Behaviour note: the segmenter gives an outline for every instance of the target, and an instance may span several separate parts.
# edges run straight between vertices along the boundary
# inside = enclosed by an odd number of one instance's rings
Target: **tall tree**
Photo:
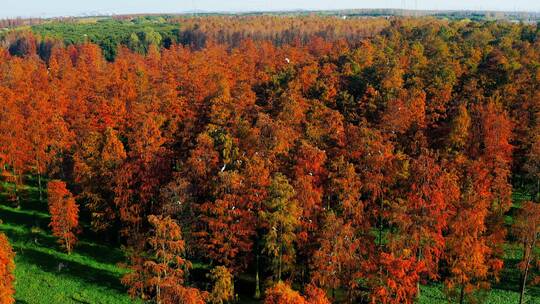
[[[111,128],[107,128],[103,133],[97,132],[90,132],[84,140],[82,140],[73,157],[74,161],[75,181],[81,186],[82,191],[78,196],[86,201],[92,217],[92,227],[97,231],[102,231],[114,225],[115,221],[117,221],[118,213],[114,204],[114,185],[113,183],[116,171],[121,165],[126,158],[126,153],[123,144],[118,138],[118,133]]]
[[[298,228],[300,215],[296,200],[294,199],[295,193],[293,188],[286,177],[280,173],[276,173],[273,178],[269,190],[268,198],[265,202],[265,210],[262,211],[261,216],[265,224],[267,231],[264,237],[264,247],[263,252],[267,253],[271,261],[274,278],[279,282],[282,278],[282,272],[289,270],[294,265],[295,249],[296,231]]]
[[[370,298],[373,303],[386,303],[390,304],[407,303],[414,303],[417,296],[419,275],[425,267],[422,262],[417,261],[416,257],[408,255],[405,250],[400,256],[397,256],[383,252],[379,259],[380,268],[384,274],[378,276],[379,282],[372,287],[372,291]]]
[[[333,212],[327,214],[319,239],[319,248],[314,254],[312,266],[312,280],[318,286],[335,291],[342,289],[346,291],[346,298],[349,303],[353,303],[356,298],[361,295],[361,289],[367,287],[362,283],[362,279],[367,277],[369,270],[374,268],[370,262],[370,257],[371,251],[369,238],[362,234],[360,230],[355,229],[351,222],[345,222],[342,217],[338,216]]]
[[[302,143],[297,152],[296,159],[296,163],[293,169],[294,175],[293,186],[294,186],[299,207],[301,211],[301,231],[297,233],[298,241],[298,254],[297,258],[300,262],[301,274],[304,280],[307,279],[307,273],[313,254],[317,247],[316,238],[319,227],[319,220],[323,211],[323,201],[324,189],[323,187],[327,174],[324,164],[326,160],[326,154],[322,151],[306,143]]]
[[[233,301],[235,296],[234,291],[234,285],[233,276],[227,268],[223,266],[218,266],[210,271],[209,276],[213,283],[212,291],[209,296],[209,302],[213,304],[220,304],[227,303]]]
[[[58,180],[49,181],[47,190],[48,194],[48,201],[49,211],[51,215],[51,220],[50,225],[53,235],[58,238],[58,242],[68,253],[68,254],[72,252],[74,246],[77,241],[76,235],[79,231],[79,219],[78,215],[79,209],[72,194],[66,187],[65,182]]]
[[[185,286],[186,273],[191,267],[191,263],[183,258],[185,247],[180,227],[172,218],[166,217],[150,215],[148,219],[151,229],[142,251],[131,256],[130,261],[131,265],[128,267],[132,270],[122,278],[122,282],[129,287],[129,292],[132,297],[139,296],[145,299],[153,299],[158,303],[168,304],[177,303],[193,304],[198,303],[203,303],[207,295],[191,287]]]
[[[170,178],[172,168],[170,152],[165,145],[166,139],[163,135],[160,126],[163,122],[159,116],[146,114],[137,118],[134,129],[129,135],[129,150],[128,157],[115,172],[114,179],[114,203],[119,211],[120,219],[123,225],[122,233],[127,237],[136,236],[138,231],[145,232],[145,220],[148,214],[154,213],[161,209],[158,199],[161,185],[165,184]]]
[[[410,161],[407,179],[401,190],[405,192],[402,197],[397,199],[391,206],[391,215],[390,220],[395,230],[389,237],[389,246],[391,251],[395,253],[407,251],[407,259],[414,256],[417,261],[422,263],[425,267],[418,276],[423,275],[432,279],[437,279],[439,274],[438,270],[439,262],[445,252],[445,233],[447,229],[449,218],[456,212],[453,208],[460,195],[460,191],[456,175],[444,170],[445,164],[438,164],[434,155],[427,152]],[[418,293],[420,281],[418,281]]]
[[[200,245],[212,260],[238,271],[246,268],[248,264],[253,243],[252,238],[255,232],[253,225],[255,220],[252,213],[249,209],[248,203],[242,194],[245,193],[243,177],[236,171],[225,171],[219,173],[219,186],[217,186],[216,200],[213,202],[206,202],[200,206],[200,217],[201,225],[196,234],[199,237]]]
[[[530,179],[534,182],[534,195],[536,200],[540,199],[540,132],[535,132],[537,133],[532,140],[531,146],[529,150],[528,149],[528,153],[524,167],[525,171]]]
[[[463,303],[468,299],[474,299],[475,291],[489,288],[489,278],[495,275],[503,266],[502,261],[495,257],[492,248],[488,245],[489,235],[487,229],[487,221],[491,199],[490,182],[487,170],[482,166],[481,162],[465,160],[459,162],[461,169],[459,176],[461,193],[460,198],[453,207],[456,212],[449,220],[449,230],[446,238],[445,261],[448,266],[449,276],[445,278],[445,284],[450,296],[455,298],[459,303]]]
[[[535,261],[540,261],[540,256],[538,252],[540,236],[540,204],[528,201],[523,203],[514,223],[513,228],[514,235],[523,247],[523,256],[518,266],[522,273],[522,278],[520,284],[520,304],[524,303],[528,278]],[[540,276],[532,280],[536,283],[540,278]]]

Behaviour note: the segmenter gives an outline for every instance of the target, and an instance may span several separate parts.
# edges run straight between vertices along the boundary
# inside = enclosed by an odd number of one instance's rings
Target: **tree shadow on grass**
[[[99,285],[106,288],[118,291],[122,293],[125,292],[125,288],[121,284],[118,276],[113,274],[108,271],[100,269],[74,261],[65,259],[43,252],[30,248],[25,248],[19,255],[18,259],[37,265],[44,271],[55,274],[57,276],[65,276],[80,280],[90,284]]]
[[[20,194],[21,198],[21,203],[20,201],[21,208],[25,210],[41,212],[48,213],[47,195],[44,191],[42,201],[39,200],[39,195],[37,190],[33,189],[23,189]]]
[[[519,259],[505,259],[505,266],[502,271],[499,282],[492,283],[492,288],[497,289],[520,293],[521,278],[521,274],[518,267]],[[527,286],[527,295],[535,298],[540,297],[540,289],[536,286]],[[531,275],[529,278],[533,277]]]
[[[13,242],[13,245],[15,248],[22,247],[18,244],[23,244],[25,249],[29,245],[49,248],[53,248],[57,245],[56,240],[54,237],[47,235],[43,233],[34,233],[26,231],[22,231],[12,227],[2,227],[1,231],[5,233],[9,239]]]
[[[21,226],[25,227],[29,229],[33,227],[38,227],[43,230],[47,230],[49,223],[49,217],[43,215],[39,213],[31,212],[30,214],[25,212],[19,212],[0,206],[0,218],[4,223],[9,224]]]
[[[499,282],[495,282],[492,286],[493,288],[510,291],[515,292],[519,292],[520,280],[520,274],[518,270],[517,265],[520,261],[517,259],[505,259],[505,266],[501,272],[501,276]]]
[[[43,223],[36,222],[32,220],[28,221],[28,215],[23,214],[0,208],[0,217],[6,225],[1,230],[5,232],[9,239],[15,242],[20,242],[34,246],[56,249],[60,250],[58,243],[56,238],[48,234],[49,228]],[[74,252],[80,255],[88,257],[97,262],[107,264],[116,264],[125,260],[123,253],[116,248],[111,248],[100,244],[96,244],[83,238],[75,245]],[[33,232],[32,227],[39,227],[41,231]],[[18,226],[23,229],[17,229]]]
[[[37,189],[31,188],[23,188],[18,191],[20,202],[20,207],[25,210],[41,212],[48,212],[48,207],[46,199],[46,192],[43,193],[43,201],[39,201],[39,193]],[[10,186],[1,188],[2,192],[0,192],[0,201],[5,205],[13,207],[16,205],[10,193],[13,188],[11,184]]]
[[[124,254],[119,250],[115,248],[110,248],[103,245],[98,244],[94,244],[90,242],[86,241],[81,241],[75,245],[74,251],[79,254],[86,256],[100,263],[115,264],[126,261],[125,260]]]

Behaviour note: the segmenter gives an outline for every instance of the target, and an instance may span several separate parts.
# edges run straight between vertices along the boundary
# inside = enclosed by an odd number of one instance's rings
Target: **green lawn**
[[[120,284],[119,279],[124,272],[116,264],[123,261],[123,255],[119,249],[107,247],[84,238],[80,240],[74,252],[70,255],[63,253],[57,245],[48,228],[49,217],[46,211],[46,203],[37,201],[37,188],[25,186],[23,190],[23,200],[21,209],[13,208],[5,193],[0,194],[0,230],[8,236],[16,254],[15,262],[16,266],[15,272],[16,280],[15,286],[17,303],[35,304],[56,303],[134,303],[127,295],[125,288]],[[3,184],[4,188],[10,186]]]

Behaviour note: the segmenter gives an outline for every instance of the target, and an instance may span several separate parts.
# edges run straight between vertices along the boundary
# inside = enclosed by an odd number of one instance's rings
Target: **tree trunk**
[[[519,304],[523,304],[523,299],[524,301],[526,283],[528,272],[528,264],[525,269],[525,271],[523,275],[522,276],[522,280],[521,284],[520,293]]]
[[[540,202],[540,178],[536,179],[536,201],[539,202]]]
[[[161,296],[160,279],[161,279],[159,275],[158,276],[158,284],[156,286],[156,300],[157,304],[161,304]]]
[[[419,245],[419,248],[417,252],[417,259],[418,261],[422,261],[423,259],[423,251],[421,245]],[[421,299],[420,298],[421,291],[420,286],[420,276],[417,282],[417,300]],[[424,212],[424,211],[425,210],[421,211]]]
[[[257,250],[256,257],[256,265],[255,284],[255,291],[254,298],[258,300],[259,299],[261,298],[260,286],[259,271],[259,260],[258,245],[257,243],[256,250]]]
[[[67,253],[69,256],[71,253],[71,245],[69,237],[67,237],[67,235],[69,232],[64,231],[64,235],[66,235],[66,237],[64,237],[64,241]]]
[[[60,164],[60,170],[61,178],[62,180],[66,180],[64,169],[64,161],[61,161]],[[63,159],[63,154],[61,151],[60,155],[60,159]]]
[[[39,172],[38,174],[38,180],[39,196],[39,201],[41,202],[43,201],[43,197],[42,195],[43,191],[42,184],[41,174]]]
[[[283,248],[281,244],[280,245],[279,257],[278,272],[278,282],[281,281],[282,265],[282,250]]]
[[[463,304],[464,302],[464,284],[462,284],[461,287],[460,293],[460,297],[459,304]]]
[[[39,168],[39,160],[36,160],[37,169],[38,173],[38,183],[39,197],[39,201],[42,202],[43,200],[43,187],[41,185],[41,170]]]
[[[529,248],[526,242],[524,242],[524,255],[525,267],[524,271],[522,275],[522,279],[521,283],[519,304],[523,304],[525,294],[526,286],[527,279],[531,261],[532,261],[533,251],[535,247],[536,243],[536,240],[534,240]]]
[[[13,166],[12,171],[14,178],[14,188],[16,203],[16,207],[19,208],[20,208],[20,202],[18,192],[18,186],[17,188],[18,179],[17,177],[15,168]]]
[[[382,241],[383,223],[383,218],[382,214],[384,205],[383,203],[383,199],[381,197],[380,202],[380,204],[379,209],[380,207],[379,213],[379,217],[378,238],[378,242],[379,250],[382,246]]]

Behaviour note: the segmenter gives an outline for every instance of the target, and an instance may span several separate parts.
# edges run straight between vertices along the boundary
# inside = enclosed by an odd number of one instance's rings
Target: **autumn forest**
[[[95,262],[112,261],[106,268],[113,289],[135,303],[181,304],[230,303],[300,304],[361,303],[540,303],[540,222],[540,29],[537,24],[502,21],[448,20],[440,17],[340,18],[333,16],[172,17],[155,29],[145,24],[137,35],[119,31],[102,40],[99,34],[79,41],[64,41],[61,35],[49,35],[74,20],[46,27],[17,27],[1,35],[0,64],[0,304],[19,303],[30,253],[53,256],[69,261],[47,266],[53,276],[85,274],[81,261],[90,243],[100,245]],[[110,300],[57,302],[62,303],[124,303]],[[438,302],[425,298],[436,289]],[[100,275],[86,283],[98,284]],[[34,258],[35,265],[47,259]]]

